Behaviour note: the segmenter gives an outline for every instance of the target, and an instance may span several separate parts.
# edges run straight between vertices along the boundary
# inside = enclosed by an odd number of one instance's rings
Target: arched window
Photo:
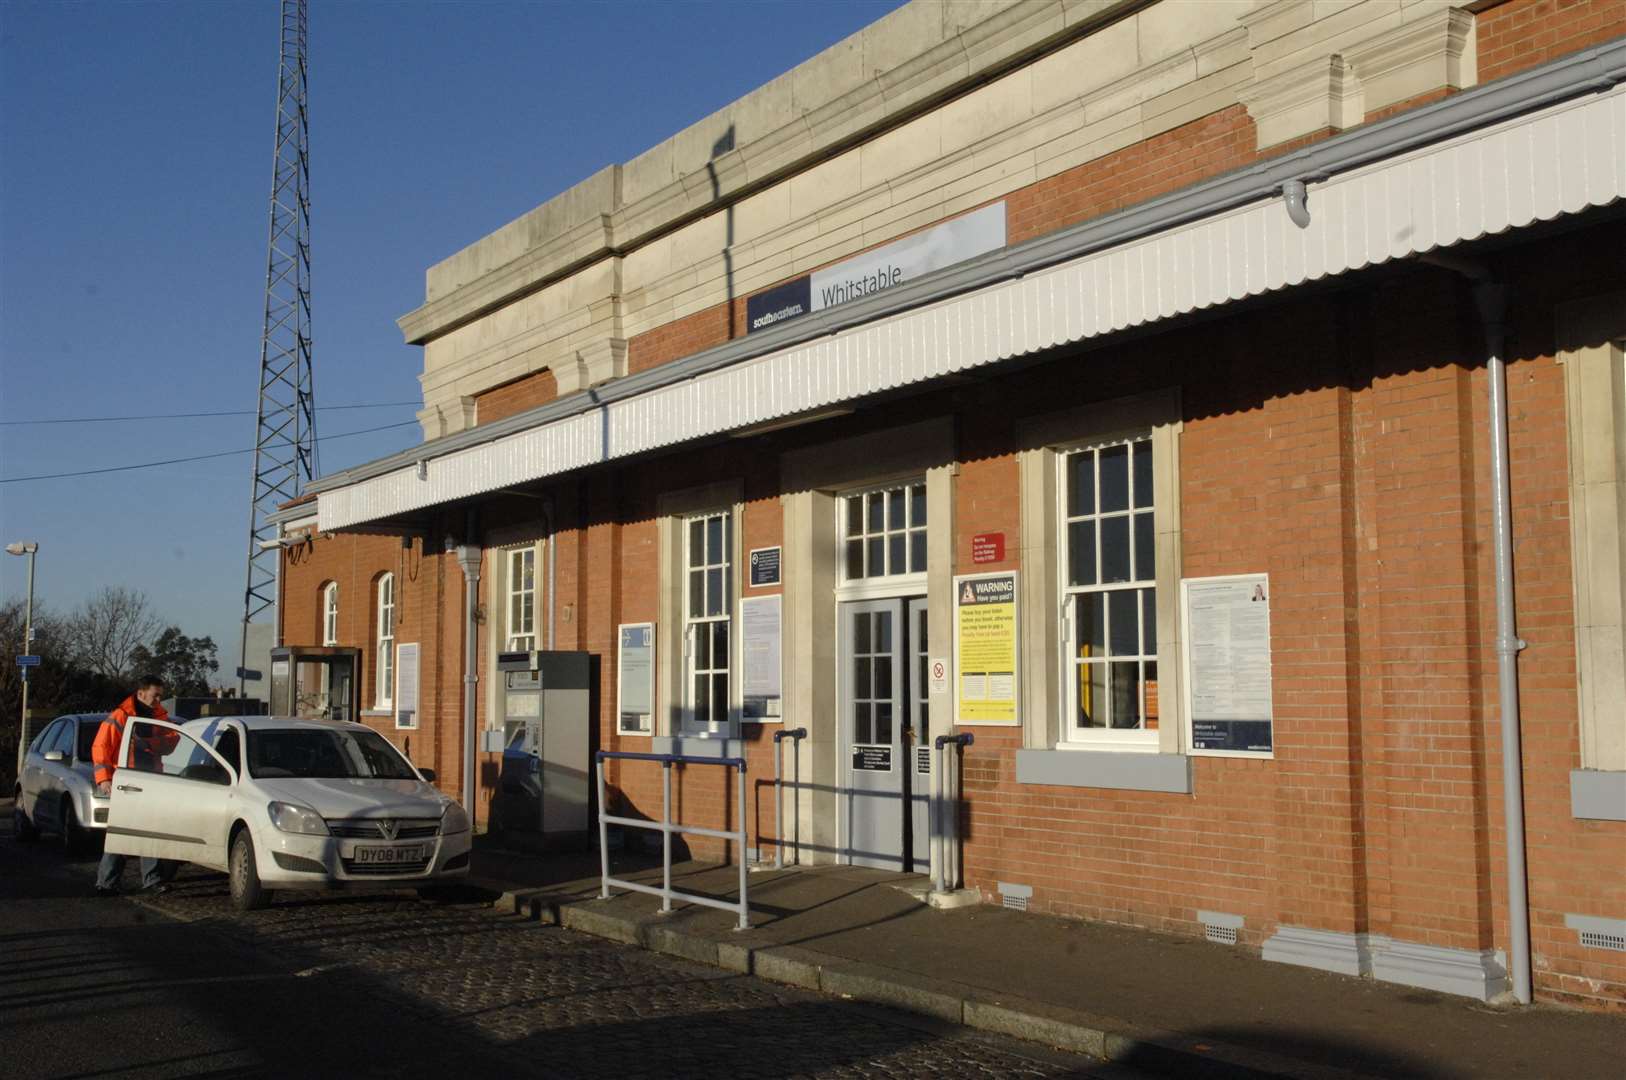
[[[338,637],[338,587],[336,582],[328,582],[322,590],[322,645],[327,646],[337,645]]]
[[[374,707],[378,709],[391,708],[393,699],[395,667],[394,646],[395,603],[393,574],[386,573],[377,580],[377,627],[375,671],[376,675]]]

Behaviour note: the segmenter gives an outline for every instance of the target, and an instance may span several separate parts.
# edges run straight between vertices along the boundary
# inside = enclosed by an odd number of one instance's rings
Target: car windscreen
[[[81,720],[78,725],[78,732],[77,755],[79,761],[88,762],[92,760],[92,754],[93,744],[103,721],[99,719],[93,720]]]
[[[357,731],[337,728],[329,730],[300,728],[296,729],[249,730],[247,742],[249,774],[257,778],[339,778],[416,779],[415,773],[387,741],[373,731]]]

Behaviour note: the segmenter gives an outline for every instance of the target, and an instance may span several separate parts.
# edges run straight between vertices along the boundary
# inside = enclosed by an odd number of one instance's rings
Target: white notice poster
[[[418,727],[419,671],[419,645],[415,643],[397,644],[396,651],[395,723],[397,728],[409,729]]]
[[[652,732],[654,660],[654,623],[621,624],[618,628],[617,699],[618,731],[627,734],[648,734]]]
[[[1230,756],[1273,756],[1272,676],[1270,649],[1270,588],[1267,574],[1253,574],[1183,580],[1182,593],[1191,753]]]
[[[778,595],[742,599],[740,603],[743,671],[742,677],[743,719],[749,722],[778,722],[782,717],[781,646],[781,623],[782,597]]]

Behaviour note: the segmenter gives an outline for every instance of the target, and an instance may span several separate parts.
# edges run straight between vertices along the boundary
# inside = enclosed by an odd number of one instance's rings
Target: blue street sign
[[[35,666],[39,666],[41,662],[41,657],[37,655],[18,655],[16,658],[17,665],[23,668]]]

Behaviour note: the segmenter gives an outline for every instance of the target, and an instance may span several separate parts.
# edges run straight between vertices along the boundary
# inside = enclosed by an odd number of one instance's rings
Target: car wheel
[[[83,853],[87,846],[85,834],[78,821],[77,816],[71,797],[65,796],[61,803],[60,815],[62,844],[67,856],[77,856]]]
[[[233,906],[240,911],[258,910],[270,904],[273,893],[262,886],[258,876],[254,847],[248,829],[244,828],[237,834],[232,843],[229,862],[230,893]]]
[[[28,843],[36,841],[39,836],[39,830],[22,806],[22,792],[19,786],[14,797],[14,835],[18,841]]]

